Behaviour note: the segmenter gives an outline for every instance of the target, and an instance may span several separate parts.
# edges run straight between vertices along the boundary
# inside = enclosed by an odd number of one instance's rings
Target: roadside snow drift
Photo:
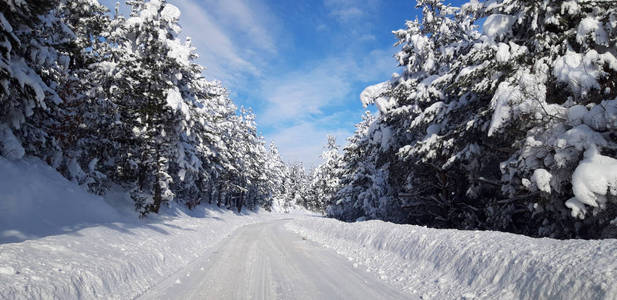
[[[240,226],[270,218],[270,214],[247,214],[239,215],[227,210],[197,208],[194,212],[176,208],[170,208],[160,216],[139,220],[129,206],[124,208],[108,204],[113,199],[104,199],[87,193],[80,187],[68,181],[38,159],[13,162],[0,158],[0,299],[90,299],[94,298],[113,299],[129,299],[138,296],[174,272],[184,267]]]
[[[72,232],[80,228],[94,224],[117,222],[122,218],[118,211],[114,209],[101,198],[88,193],[80,187],[68,181],[53,169],[37,159],[29,159],[13,162],[0,157],[0,243],[15,242],[57,234]],[[134,213],[133,218],[137,218]]]
[[[399,225],[377,221],[345,223],[330,219],[315,218],[296,220],[287,224],[287,228],[336,251],[354,261],[354,265],[378,273],[381,278],[396,286],[424,299],[617,299],[617,240],[596,240],[592,241],[576,240],[562,241],[550,239],[537,239],[506,233],[473,231],[439,230],[409,225]]]

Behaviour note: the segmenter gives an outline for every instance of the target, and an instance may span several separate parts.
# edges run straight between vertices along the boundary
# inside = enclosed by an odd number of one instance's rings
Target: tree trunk
[[[207,194],[208,204],[212,204],[212,186],[210,183],[207,190]]]
[[[245,192],[243,191],[242,191],[240,196],[237,202],[237,208],[239,214],[241,212],[244,201]]]
[[[153,201],[152,212],[157,213],[158,213],[162,202],[162,192],[161,187],[159,181],[159,173],[161,166],[160,168],[159,162],[160,156],[158,150],[156,152],[155,159],[156,167],[155,172],[154,193]]]
[[[220,182],[218,186],[217,204],[218,207],[221,207],[222,201],[221,195],[222,191],[222,185]]]

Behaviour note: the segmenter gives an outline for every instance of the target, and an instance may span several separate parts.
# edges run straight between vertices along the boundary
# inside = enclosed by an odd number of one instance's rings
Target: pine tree
[[[172,177],[169,173],[170,162],[177,157],[180,130],[182,121],[188,113],[186,105],[177,85],[182,80],[184,64],[181,58],[177,54],[179,27],[177,23],[180,13],[176,7],[163,1],[133,1],[131,16],[119,25],[110,36],[110,41],[118,46],[114,56],[118,58],[114,84],[117,89],[111,96],[113,100],[120,108],[124,122],[123,128],[126,139],[123,146],[124,154],[121,160],[121,172],[126,180],[136,180],[136,188],[131,192],[136,205],[143,213],[158,212],[162,204],[173,199],[174,194],[171,190]]]
[[[493,45],[492,60],[505,69],[491,102],[493,113],[488,132],[489,136],[502,135],[512,136],[512,132],[522,132],[514,139],[512,156],[502,166],[504,184],[503,189],[511,198],[522,199],[528,204],[533,204],[532,212],[537,223],[534,234],[565,237],[579,235],[590,237],[600,236],[601,232],[617,214],[617,208],[611,203],[584,203],[592,207],[593,216],[576,225],[571,219],[564,203],[573,210],[575,216],[584,216],[586,209],[580,210],[585,200],[578,197],[571,187],[579,185],[574,180],[573,174],[583,158],[583,153],[597,148],[605,154],[615,158],[613,133],[614,129],[607,120],[615,117],[613,100],[617,95],[617,62],[614,51],[617,39],[615,1],[601,1],[568,2],[560,1],[530,2],[524,1],[501,1],[500,5],[486,8],[487,22],[484,26],[490,39],[486,44]],[[491,32],[491,23],[504,21],[512,26],[495,32]]]
[[[406,23],[408,28],[394,32],[403,48],[395,57],[404,69],[402,74],[388,82],[365,89],[362,98],[364,105],[375,103],[380,113],[369,127],[366,146],[353,140],[349,150],[365,149],[365,161],[374,161],[374,167],[362,172],[372,175],[365,178],[379,178],[382,183],[376,190],[383,214],[380,218],[441,227],[497,229],[542,236],[598,236],[615,216],[610,174],[605,174],[607,191],[590,192],[585,174],[596,161],[613,162],[614,130],[610,122],[614,117],[616,59],[614,53],[616,16],[611,1],[572,2],[568,1],[525,1],[509,0],[485,2],[472,1],[456,9],[436,0],[417,2],[423,13],[422,19]],[[330,211],[334,215],[353,219],[360,214],[373,217],[357,203],[353,205],[356,187],[365,185],[368,179],[353,184],[353,179],[362,177],[354,157],[345,158],[345,165],[337,205]],[[482,33],[474,28],[477,21],[485,18]],[[402,208],[409,212],[405,220],[396,216]],[[565,206],[576,216],[585,220],[577,224]]]
[[[69,74],[58,86],[64,102],[60,105],[62,109],[56,122],[55,136],[63,150],[64,158],[60,168],[67,178],[74,180],[81,184],[87,184],[92,191],[98,193],[103,193],[109,184],[108,172],[109,167],[103,166],[99,163],[104,158],[113,156],[116,147],[107,136],[113,134],[112,125],[117,119],[117,110],[107,98],[103,90],[105,86],[104,76],[99,73],[107,74],[108,70],[99,70],[99,66],[106,65],[107,55],[110,51],[110,44],[104,41],[110,30],[110,20],[107,14],[109,10],[96,1],[84,0],[62,1],[55,13],[74,34],[74,38],[59,45],[70,55]]]
[[[338,146],[334,136],[328,136],[328,143],[325,150],[321,156],[323,163],[314,170],[310,187],[310,194],[308,207],[313,210],[320,211],[325,211],[327,207],[333,204],[335,193],[337,192],[339,185],[339,180],[340,164],[341,160]]]
[[[58,5],[58,1],[0,1],[0,37],[2,41],[0,48],[0,82],[2,86],[0,96],[0,154],[11,159],[19,159],[26,153],[42,155],[53,165],[62,154],[50,128],[49,116],[57,113],[57,105],[62,101],[55,89],[59,81],[66,77],[69,59],[66,54],[55,47],[64,40],[71,38],[71,33],[53,13],[52,9]]]
[[[339,188],[334,198],[333,204],[327,208],[327,215],[348,221],[352,221],[362,217],[367,218],[384,218],[388,216],[385,213],[380,211],[380,196],[378,186],[381,185],[377,182],[381,177],[376,174],[375,162],[370,141],[371,125],[375,122],[375,118],[370,112],[366,112],[361,123],[357,124],[355,134],[348,139],[348,143],[343,150],[343,155],[341,159],[341,167]]]

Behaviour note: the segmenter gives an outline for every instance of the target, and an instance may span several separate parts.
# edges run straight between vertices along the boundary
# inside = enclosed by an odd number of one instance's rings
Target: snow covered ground
[[[0,299],[69,298],[127,299],[142,296],[147,299],[184,297],[189,298],[272,299],[313,299],[317,298],[366,299],[383,298],[438,299],[617,299],[617,240],[598,241],[537,239],[505,233],[471,231],[439,230],[374,221],[347,223],[315,216],[307,217],[303,211],[292,214],[250,213],[239,214],[214,207],[204,207],[191,211],[175,207],[167,208],[160,216],[138,219],[131,207],[123,206],[123,193],[111,194],[104,199],[87,193],[35,158],[12,163],[0,157]]]
[[[201,208],[191,211],[173,207],[168,209],[160,216],[139,220],[130,207],[119,206],[121,193],[105,199],[86,193],[82,188],[68,181],[36,158],[13,163],[0,157],[0,299],[52,299],[100,298],[107,299],[126,299],[138,296],[173,273],[189,264],[241,226],[253,223],[280,218],[282,216],[266,213],[245,213],[240,215],[228,210],[220,210],[215,207]]]
[[[346,223],[324,218],[304,218],[288,223],[287,228],[309,239],[333,249],[350,260],[357,266],[378,274],[382,279],[407,292],[424,299],[617,299],[617,240],[596,240],[592,241],[576,240],[562,241],[550,239],[537,239],[505,233],[472,231],[440,230],[408,225],[399,225],[378,221]]]

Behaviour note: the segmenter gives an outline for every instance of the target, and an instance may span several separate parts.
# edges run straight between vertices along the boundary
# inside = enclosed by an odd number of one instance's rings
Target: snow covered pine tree
[[[41,155],[50,162],[55,163],[55,159],[61,156],[61,152],[49,128],[45,126],[50,115],[55,113],[61,100],[54,89],[60,80],[66,76],[69,60],[68,56],[54,48],[57,43],[69,38],[71,33],[50,10],[60,3],[56,1],[13,1],[1,0],[0,5],[0,56],[0,82],[2,86],[0,94],[0,154],[10,159],[20,159],[26,153]]]
[[[451,7],[438,0],[427,0],[417,2],[423,13],[422,20],[407,22],[407,28],[394,32],[403,48],[396,57],[404,73],[385,83],[367,88],[362,95],[363,104],[376,104],[379,114],[369,127],[371,159],[377,162],[372,178],[381,170],[384,184],[380,189],[380,207],[388,207],[381,216],[363,213],[367,217],[443,227],[497,229],[539,236],[568,237],[605,237],[617,216],[615,198],[616,172],[600,167],[615,165],[616,148],[615,131],[617,84],[617,7],[615,1],[470,1],[459,8]],[[363,207],[360,202],[338,200],[339,206]],[[340,217],[345,209],[338,206],[331,214]],[[599,181],[594,181],[590,171],[600,176]],[[475,26],[482,19],[482,32]]]

